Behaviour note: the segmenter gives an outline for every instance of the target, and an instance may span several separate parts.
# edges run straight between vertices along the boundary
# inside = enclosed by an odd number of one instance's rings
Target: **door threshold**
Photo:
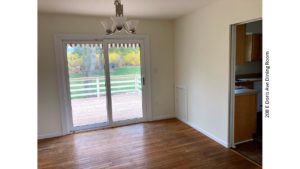
[[[77,127],[75,127],[75,129],[70,132],[73,133],[79,133],[93,131],[106,129],[113,128],[121,127],[137,124],[143,123],[148,121],[147,120],[141,119],[134,119],[134,121],[129,120],[127,121],[120,121],[115,123],[117,124],[109,125],[108,124],[109,123],[103,123],[93,126],[95,125],[89,125]],[[102,124],[106,124],[108,125],[100,125]]]
[[[101,129],[106,128],[108,126],[108,122],[103,122],[105,123],[101,123],[90,125],[77,126],[73,128],[74,129],[70,131],[73,133],[76,133],[90,131]]]
[[[233,148],[230,148],[231,150],[232,151],[238,155],[246,159],[252,163],[260,167],[262,167],[262,165],[253,160],[246,156],[237,151]]]

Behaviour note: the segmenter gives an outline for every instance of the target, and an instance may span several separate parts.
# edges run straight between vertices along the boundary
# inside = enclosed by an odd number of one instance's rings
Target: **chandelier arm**
[[[113,29],[111,34],[115,33],[117,29],[115,26],[114,29]]]
[[[123,29],[124,29],[126,33],[131,34],[133,34],[128,30],[127,29],[125,25],[124,24]]]

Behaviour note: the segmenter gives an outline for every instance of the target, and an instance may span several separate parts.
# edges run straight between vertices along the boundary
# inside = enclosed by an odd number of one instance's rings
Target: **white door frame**
[[[125,125],[131,123],[135,123],[144,121],[148,121],[152,120],[151,99],[151,89],[150,56],[150,48],[149,37],[146,35],[83,35],[61,34],[55,34],[54,37],[54,43],[56,59],[57,69],[58,85],[59,99],[61,116],[62,136],[70,133],[74,130],[73,126],[70,94],[68,88],[69,83],[68,78],[68,71],[66,58],[66,54],[65,41],[90,41],[94,42],[101,41],[104,47],[108,49],[107,42],[125,41],[137,41],[141,42],[141,55],[143,55],[144,63],[144,71],[145,83],[143,91],[143,107],[144,117],[143,119],[129,120],[122,121],[114,123],[109,123],[112,124],[106,127]],[[99,125],[94,127],[99,128],[105,126]],[[107,49],[103,52],[108,51]]]

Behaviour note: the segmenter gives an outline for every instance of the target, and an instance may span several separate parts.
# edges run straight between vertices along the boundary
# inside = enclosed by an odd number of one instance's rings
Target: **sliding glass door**
[[[79,128],[83,126],[88,127],[95,127],[97,123],[99,125],[108,125],[107,99],[106,95],[107,95],[104,65],[105,65],[103,46],[101,43],[91,42],[77,42],[73,43],[69,43],[66,45],[67,53],[67,59],[69,83],[69,90],[71,102],[72,114],[72,120],[74,128]]]
[[[108,126],[113,126],[121,124],[127,124],[144,120],[143,101],[143,87],[144,77],[142,50],[141,42],[137,41],[129,41],[105,40],[100,42],[96,41],[82,42],[74,41],[66,43],[66,60],[68,71],[67,81],[71,106],[71,115],[73,126],[73,130],[78,130],[96,128]]]
[[[139,43],[124,43],[121,42],[117,43],[108,43],[109,57],[109,71],[111,94],[112,114],[112,118],[113,122],[134,119],[143,118],[142,91],[142,73],[143,73],[141,65],[141,49]]]

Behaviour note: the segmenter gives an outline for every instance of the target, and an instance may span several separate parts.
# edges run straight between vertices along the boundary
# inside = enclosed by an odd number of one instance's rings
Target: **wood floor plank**
[[[38,167],[41,169],[96,169],[104,168],[117,169],[123,168],[134,169],[144,168],[155,169],[167,169],[171,168],[186,169],[190,168],[219,169],[256,169],[261,168],[233,152],[229,149],[225,148],[202,134],[176,119],[165,120],[153,122],[137,124],[115,128],[99,130],[73,134],[61,137],[41,140],[38,141]]]

